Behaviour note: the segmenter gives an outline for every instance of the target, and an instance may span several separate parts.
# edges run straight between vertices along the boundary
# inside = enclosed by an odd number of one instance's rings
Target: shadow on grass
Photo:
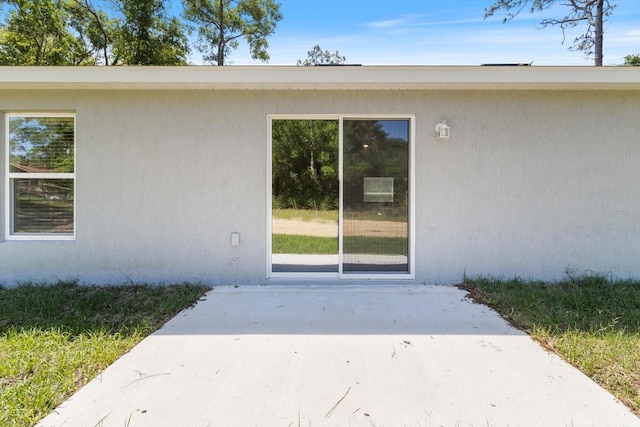
[[[636,334],[640,333],[640,281],[613,281],[602,275],[570,277],[560,282],[554,283],[516,279],[506,281],[484,277],[473,279],[466,279],[464,284],[459,287],[468,291],[475,300],[495,308],[505,318],[519,327],[528,330],[533,326],[546,328],[550,331],[562,332],[572,330],[591,332],[595,333],[609,331]]]
[[[165,286],[137,285],[105,286],[81,286],[74,282],[59,282],[53,285],[37,284],[26,284],[11,288],[0,287],[0,335],[4,335],[9,329],[39,329],[43,330],[54,329],[72,335],[95,331],[128,335],[132,333],[149,332],[156,329],[184,308],[194,303],[210,288],[199,285],[185,284]]]
[[[518,279],[505,281],[488,278],[480,278],[469,280],[459,287],[468,291],[473,299],[494,308],[510,323],[530,334],[546,348],[559,354],[569,362],[581,370],[627,405],[636,415],[640,414],[640,281],[612,281],[603,275],[572,277],[558,283],[529,282]]]

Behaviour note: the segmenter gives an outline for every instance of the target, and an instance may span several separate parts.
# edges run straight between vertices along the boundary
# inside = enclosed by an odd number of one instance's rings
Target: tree
[[[166,15],[165,0],[119,0],[119,7],[123,17],[118,27],[115,38],[113,48],[116,58],[126,64],[133,65],[186,65],[189,49],[187,39],[183,31],[182,25],[176,17],[171,18]]]
[[[158,65],[186,65],[189,48],[183,25],[178,19],[167,15],[165,6],[166,0],[113,0],[107,3],[94,0],[5,0],[10,7],[6,24],[0,28],[0,64],[9,65]],[[109,4],[116,8],[105,11],[96,4]]]
[[[112,47],[118,28],[118,20],[112,18],[103,10],[95,6],[91,0],[72,0],[69,4],[68,9],[71,15],[69,23],[70,27],[77,33],[79,38],[93,57],[93,66],[101,63],[105,65],[114,65],[118,63],[119,59],[113,56]]]
[[[637,55],[629,55],[625,56],[625,61],[624,65],[627,66],[640,66],[640,54],[635,54]]]
[[[315,45],[312,50],[308,51],[308,57],[304,61],[300,60],[296,61],[298,66],[332,65],[344,64],[346,60],[346,56],[341,56],[338,51],[332,53],[327,50],[323,51],[322,50],[319,45]]]
[[[196,47],[203,55],[203,61],[223,66],[231,50],[238,48],[240,39],[244,38],[249,46],[252,58],[264,62],[269,60],[267,39],[275,30],[277,22],[281,20],[280,5],[273,0],[183,0],[184,14],[185,19],[194,23],[198,30],[198,39]]]
[[[568,13],[561,19],[551,18],[542,20],[540,24],[544,29],[548,26],[560,26],[564,36],[565,30],[576,27],[581,23],[587,23],[586,32],[574,39],[574,44],[570,49],[584,52],[588,55],[594,54],[594,61],[596,66],[602,66],[603,54],[603,37],[604,31],[603,24],[612,13],[615,7],[609,0],[496,0],[485,12],[485,19],[502,9],[506,12],[503,22],[513,19],[530,3],[530,13],[544,10],[558,4],[568,7]]]
[[[74,172],[74,152],[74,123],[72,118],[19,117],[21,118],[12,118],[9,122],[10,143],[9,150],[9,164],[16,165],[26,166],[40,169],[43,171]]]
[[[67,3],[61,0],[7,0],[6,2],[11,8],[9,12],[6,24],[0,28],[0,65],[81,65],[91,58],[83,44],[67,27],[68,16]]]
[[[274,207],[281,208],[310,209],[336,209],[339,203],[338,154],[339,141],[338,122],[334,120],[274,120],[272,124],[272,190]]]
[[[394,138],[389,135],[380,121],[376,120],[358,120],[343,120],[343,150],[344,164],[349,166],[343,167],[343,197],[345,208],[350,209],[359,209],[363,207],[362,196],[364,189],[363,177],[394,177],[394,202],[403,204],[407,202],[408,192],[408,144],[406,140],[399,138]]]

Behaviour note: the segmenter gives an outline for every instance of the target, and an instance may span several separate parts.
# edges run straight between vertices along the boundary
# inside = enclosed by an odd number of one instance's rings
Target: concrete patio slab
[[[466,299],[463,291],[453,287],[409,285],[320,286],[290,285],[283,286],[219,287],[208,293],[205,300],[180,314],[133,349],[39,423],[39,427],[104,426],[476,426],[640,426],[640,419],[587,377],[510,326],[493,311]]]

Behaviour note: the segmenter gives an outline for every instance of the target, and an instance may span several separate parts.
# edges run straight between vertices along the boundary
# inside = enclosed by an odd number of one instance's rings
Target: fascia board
[[[210,66],[150,67],[0,67],[0,90],[59,89],[84,90],[305,90],[640,90],[640,70],[634,67],[518,67],[448,66],[353,66],[327,67],[263,66],[236,66],[214,67]]]

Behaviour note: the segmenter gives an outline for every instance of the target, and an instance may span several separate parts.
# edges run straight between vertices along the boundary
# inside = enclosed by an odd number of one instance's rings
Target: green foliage
[[[81,40],[74,35],[66,25],[69,18],[68,2],[60,0],[6,0],[10,8],[6,22],[0,29],[0,65],[85,65],[90,59],[90,55],[86,50]]]
[[[95,6],[91,0],[72,0],[67,3],[67,9],[70,15],[68,24],[71,29],[77,36],[80,42],[84,45],[85,49],[91,56],[91,60],[87,62],[91,65],[96,65],[100,64],[109,65],[115,65],[120,61],[113,57],[112,46],[118,30],[118,20],[110,16],[102,9]]]
[[[0,287],[0,426],[32,425],[146,336],[184,308],[192,304],[210,288],[188,284],[168,286],[79,286],[73,282],[62,282],[51,286],[29,284],[9,289]]]
[[[580,277],[570,277],[558,283],[534,282],[517,279],[505,281],[493,278],[466,279],[463,288],[467,289],[473,298],[494,308],[504,317],[515,325],[529,333],[546,347],[554,350],[610,391],[637,413],[640,414],[640,308],[640,281],[613,281],[600,274]]]
[[[184,26],[177,18],[167,16],[165,5],[167,0],[115,0],[101,5],[111,5],[114,9],[104,10],[91,0],[6,0],[10,8],[5,23],[0,29],[0,65],[120,65],[186,65],[189,49]]]
[[[9,121],[9,130],[10,134],[9,149],[10,163],[37,168],[44,170],[58,172],[74,172],[74,117],[36,117],[26,116],[24,117],[11,117]]]
[[[275,208],[327,209],[332,210],[337,209],[339,188],[338,173],[338,149],[339,141],[337,120],[274,120],[272,124],[272,186],[273,204]]]
[[[119,7],[123,17],[118,29],[113,48],[116,56],[123,63],[131,65],[187,65],[187,57],[189,50],[187,39],[183,30],[183,26],[177,18],[169,18],[166,13],[165,0],[119,0]]]
[[[362,202],[363,186],[363,177],[390,177],[394,179],[394,202],[389,205],[400,206],[406,206],[408,199],[408,159],[409,153],[407,140],[389,137],[380,120],[346,120],[343,122],[344,128],[344,180],[343,189],[344,193],[345,209],[352,209],[361,210],[366,208]]]
[[[315,209],[337,209],[339,204],[339,181],[338,177],[339,137],[338,122],[334,120],[273,120],[272,125],[272,191],[274,208]],[[408,198],[408,141],[400,136],[390,136],[380,120],[344,120],[344,169],[343,173],[345,209],[361,210],[372,207],[363,203],[363,177],[388,177],[394,179],[394,203],[385,203],[385,208],[406,206]],[[374,209],[382,209],[378,204]],[[386,121],[390,124],[394,121]]]
[[[637,55],[629,55],[625,56],[625,61],[624,65],[627,66],[640,66],[640,54],[635,54]]]
[[[344,64],[346,60],[346,56],[341,56],[338,51],[332,54],[329,50],[322,51],[319,45],[315,45],[312,50],[308,51],[308,57],[304,61],[300,60],[296,61],[298,66],[332,65]]]
[[[198,42],[196,47],[203,55],[203,61],[223,66],[231,51],[239,46],[239,39],[244,38],[249,46],[252,58],[264,62],[268,61],[269,57],[267,50],[268,46],[267,38],[274,32],[277,22],[281,20],[280,5],[273,0],[183,0],[184,14],[185,19],[192,22],[198,30]]]

